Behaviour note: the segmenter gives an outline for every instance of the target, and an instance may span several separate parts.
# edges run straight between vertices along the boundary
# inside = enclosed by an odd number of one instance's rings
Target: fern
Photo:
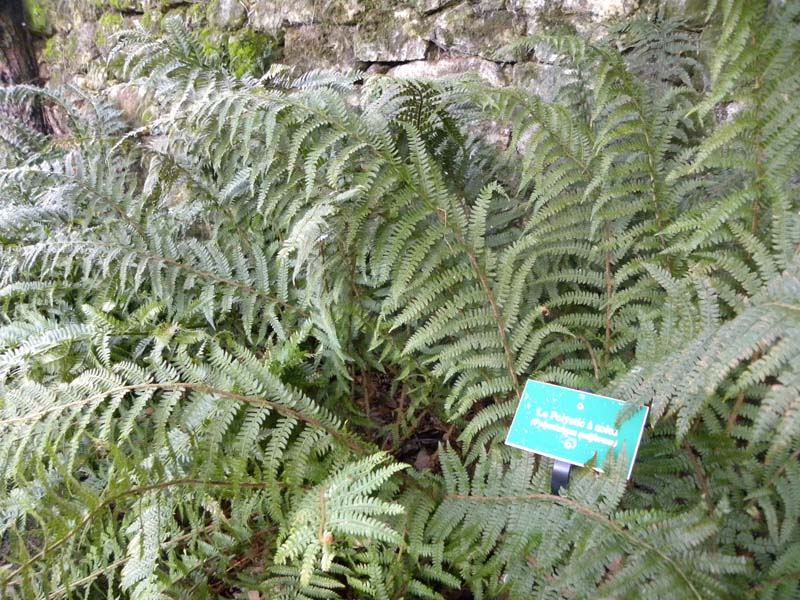
[[[255,590],[269,598],[446,598],[466,590],[475,598],[668,597],[672,598],[789,597],[798,591],[798,362],[800,270],[797,206],[796,5],[725,0],[712,7],[702,27],[656,14],[620,25],[603,41],[551,36],[523,40],[514,52],[549,46],[570,78],[553,104],[515,88],[491,89],[473,79],[424,82],[319,71],[299,76],[276,64],[262,78],[236,77],[204,53],[191,30],[171,20],[161,40],[140,29],[119,34],[108,68],[149,98],[149,121],[132,132],[103,98],[78,89],[52,93],[25,87],[2,90],[2,100],[38,94],[68,115],[68,134],[50,139],[9,124],[0,136],[0,303],[0,544],[0,591],[8,597],[229,597]],[[651,419],[630,484],[626,465],[609,465],[603,476],[582,468],[559,497],[548,493],[551,464],[501,444],[527,378],[608,391],[628,401],[627,412],[648,403]],[[475,123],[508,127],[512,142],[503,150],[476,133]]]

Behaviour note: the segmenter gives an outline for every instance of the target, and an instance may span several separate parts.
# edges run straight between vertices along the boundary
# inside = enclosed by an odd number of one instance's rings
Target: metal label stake
[[[556,459],[554,463],[551,479],[551,493],[554,495],[560,495],[560,489],[568,487],[572,464]],[[583,388],[581,391],[589,393],[593,393],[591,389],[587,388]]]
[[[560,489],[568,486],[572,464],[559,460],[555,460],[553,467],[551,478],[551,493],[554,495],[560,495]]]

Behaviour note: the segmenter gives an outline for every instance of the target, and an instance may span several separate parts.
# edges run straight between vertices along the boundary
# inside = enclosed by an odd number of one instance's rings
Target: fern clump
[[[703,31],[658,16],[629,23],[599,42],[556,36],[526,40],[509,53],[550,45],[571,78],[552,104],[516,88],[492,89],[471,78],[433,83],[319,71],[298,77],[275,65],[260,79],[235,76],[209,58],[198,41],[176,20],[162,41],[135,30],[121,34],[108,66],[152,99],[149,122],[133,131],[108,101],[79,89],[6,88],[1,99],[37,94],[69,118],[69,135],[48,138],[11,125],[0,135],[0,302],[0,591],[9,598],[240,598],[253,591],[270,598],[452,598],[463,591],[475,598],[790,598],[800,593],[800,411],[800,220],[798,216],[798,5],[725,0],[711,6]],[[630,483],[626,465],[606,463],[604,475],[581,469],[561,497],[549,493],[551,463],[502,445],[521,390],[527,378],[606,391],[629,402],[626,412],[650,405],[650,421]],[[474,123],[493,123],[511,131],[507,149],[475,135]]]

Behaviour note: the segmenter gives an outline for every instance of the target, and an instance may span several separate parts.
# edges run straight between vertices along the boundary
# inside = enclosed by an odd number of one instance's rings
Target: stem
[[[369,389],[369,381],[367,369],[366,368],[362,370],[362,383],[364,396],[365,414],[366,418],[371,420],[370,394]]]
[[[235,280],[219,276],[213,273],[196,268],[176,260],[153,254],[140,250],[135,251],[144,261],[165,264],[206,280],[218,283],[256,295],[285,308],[291,309],[301,316],[308,318],[309,313],[292,304],[283,301],[278,298]],[[65,247],[80,247],[80,243],[71,242],[55,243],[48,242],[48,248],[58,245]],[[105,244],[111,250],[116,252],[120,248]],[[95,250],[103,244],[91,244],[91,249]],[[89,247],[88,242],[82,245]],[[37,245],[27,246],[34,247]]]
[[[507,365],[517,397],[521,396],[522,390],[516,370],[514,358],[507,335],[504,320],[500,309],[486,275],[480,265],[474,252],[470,249],[468,252],[469,259],[475,270],[489,302],[493,313],[501,343],[504,351]]]
[[[614,293],[614,286],[610,252],[606,252],[605,257],[605,267],[606,289],[607,299],[605,325],[604,358],[605,364],[608,364],[611,343],[612,329],[612,320],[613,312],[612,301]],[[606,236],[608,239],[608,227],[606,224]]]
[[[768,488],[772,486],[777,480],[785,471],[790,464],[794,464],[800,457],[800,448],[794,452],[790,456],[767,482],[763,487]]]
[[[505,326],[503,318],[492,289],[484,272],[480,267],[474,250],[467,244],[463,235],[456,224],[448,223],[446,211],[430,198],[425,188],[412,178],[406,169],[401,168],[395,156],[378,146],[367,136],[356,135],[355,137],[378,156],[383,158],[389,167],[398,177],[403,182],[419,194],[437,214],[446,227],[450,229],[456,239],[466,252],[484,290],[491,306],[505,355],[508,368],[516,394],[520,396],[522,391],[516,371],[513,356],[505,330]],[[316,108],[297,103],[293,106],[301,108],[323,120],[333,127],[352,135],[352,131],[333,119],[331,115],[325,113]],[[589,167],[570,155],[568,156],[586,172]],[[287,105],[293,104],[288,101]]]
[[[739,414],[744,404],[745,398],[744,393],[740,393],[736,400],[736,401],[728,418],[726,423],[726,427],[725,431],[729,436],[732,432]]]
[[[128,561],[128,557],[124,557],[113,562],[100,569],[94,571],[88,575],[69,584],[69,588],[76,589],[90,583],[94,580],[110,571],[112,571],[123,564]],[[50,600],[56,600],[65,596],[68,592],[67,586],[63,586],[57,590],[48,594],[47,599]]]
[[[320,521],[318,531],[318,539],[320,543],[325,543],[324,539],[326,520],[326,502],[325,495],[328,489],[324,486],[322,486],[319,491],[320,513]]]
[[[86,405],[104,397],[115,393],[145,390],[192,390],[240,401],[247,404],[269,408],[281,414],[307,423],[315,427],[326,431],[356,453],[360,454],[365,452],[366,448],[359,442],[349,437],[333,426],[329,426],[318,419],[277,403],[255,396],[235,393],[210,386],[206,384],[173,382],[174,383],[157,383],[135,384],[113,388],[74,402],[52,406],[37,412],[6,420],[0,422],[0,427],[31,420],[36,420],[49,413]]]
[[[657,547],[635,536],[629,531],[613,521],[605,515],[589,508],[569,498],[542,493],[535,494],[510,496],[475,496],[453,495],[448,496],[444,499],[483,503],[500,502],[507,502],[516,503],[530,501],[548,502],[558,504],[590,518],[611,530],[635,546],[641,547],[654,553],[667,563],[684,582],[697,600],[703,600],[702,594],[695,588],[690,577],[675,560],[663,552]]]
[[[761,136],[762,132],[760,127],[756,127],[754,134],[756,178],[756,188],[758,192],[764,193],[764,186],[760,184],[765,175],[764,160],[763,141]],[[760,211],[759,194],[757,193],[752,208],[752,214],[751,233],[756,236],[759,226],[759,215]],[[761,108],[760,95],[755,93],[758,114],[763,114]],[[759,90],[762,84],[760,76],[756,77],[754,86],[755,90]]]
[[[600,377],[600,369],[596,354],[589,341],[585,337],[581,336],[579,338],[581,342],[585,345],[590,356],[591,361],[593,368],[595,378],[599,383]]]
[[[684,447],[694,471],[694,477],[697,484],[700,488],[703,499],[711,515],[715,514],[715,507],[712,500],[710,487],[702,465],[697,455],[694,451],[690,444],[686,441]]]
[[[231,287],[240,289],[252,294],[260,296],[274,303],[297,311],[301,316],[308,317],[308,313],[299,308],[294,305],[284,302],[277,298],[235,280],[218,276],[213,273],[197,269],[175,260],[147,253],[140,253],[149,261],[160,262],[201,277],[208,280],[224,284]]]
[[[770,302],[765,304],[765,306],[773,306],[789,310],[796,311],[800,312],[800,305],[793,305],[785,303],[779,302]]]
[[[176,479],[130,489],[107,499],[86,515],[72,530],[56,541],[44,548],[4,578],[2,582],[2,587],[7,586],[11,579],[16,577],[39,560],[43,559],[46,555],[62,546],[75,536],[85,527],[94,520],[97,515],[126,497],[140,495],[150,492],[177,486],[190,485],[242,488],[262,489],[272,484],[268,482],[243,482],[193,479]]]

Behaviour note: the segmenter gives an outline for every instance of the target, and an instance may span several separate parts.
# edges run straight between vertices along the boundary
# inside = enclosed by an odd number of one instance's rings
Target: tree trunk
[[[0,86],[19,84],[41,85],[36,58],[34,53],[32,39],[27,25],[25,11],[22,0],[0,0]],[[40,100],[36,98],[20,104],[0,104],[0,114],[11,118],[20,120],[36,130],[47,133],[48,129]]]

